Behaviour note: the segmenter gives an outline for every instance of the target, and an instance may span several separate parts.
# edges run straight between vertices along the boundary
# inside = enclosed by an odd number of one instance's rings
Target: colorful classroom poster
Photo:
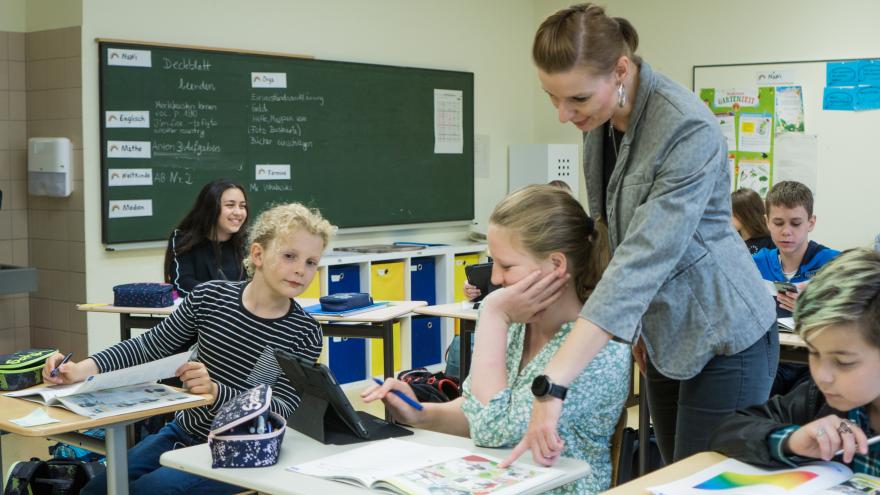
[[[804,132],[804,116],[802,86],[777,86],[775,94],[775,108],[776,124],[775,129],[777,134],[784,132]]]
[[[771,141],[773,130],[772,123],[773,119],[771,115],[754,113],[740,113],[738,132],[739,130],[738,151],[751,152],[766,154],[771,151]]]
[[[736,150],[736,137],[735,114],[732,112],[723,112],[725,113],[715,114],[718,123],[727,142],[728,150]]]
[[[752,188],[764,196],[773,182],[773,145],[775,137],[776,105],[776,87],[766,87],[725,89],[707,88],[701,89],[699,95],[701,99],[714,114],[728,145],[728,160],[732,178],[731,191],[745,186]],[[797,88],[796,92],[782,96],[786,107],[784,114],[793,120],[803,122],[802,101],[799,105],[800,111],[795,111],[794,97],[801,98],[800,86],[781,86],[781,88]]]
[[[763,159],[744,159],[740,158],[737,164],[738,171],[737,178],[737,188],[749,188],[754,190],[764,197],[769,190],[771,181],[771,165],[769,160]]]

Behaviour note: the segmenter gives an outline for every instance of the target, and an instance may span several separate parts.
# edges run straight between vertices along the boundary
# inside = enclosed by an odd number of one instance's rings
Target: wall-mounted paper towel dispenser
[[[58,137],[50,138],[29,138],[28,143],[28,192],[32,195],[59,197],[69,197],[72,192],[72,179],[73,155],[71,142],[68,138]]]

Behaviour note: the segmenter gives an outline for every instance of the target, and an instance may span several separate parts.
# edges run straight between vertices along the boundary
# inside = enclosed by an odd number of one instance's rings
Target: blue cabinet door
[[[416,316],[411,318],[412,340],[412,364],[413,368],[423,367],[441,362],[441,332],[440,317]]]
[[[435,305],[437,299],[436,294],[435,259],[431,257],[412,258],[410,271],[411,279],[411,300],[418,301],[427,301],[428,305]]]
[[[329,355],[330,367],[339,383],[347,383],[366,379],[366,344],[365,339],[351,338],[329,337]],[[360,292],[360,280],[359,267],[355,265],[341,265],[328,267],[328,294],[347,292]]]

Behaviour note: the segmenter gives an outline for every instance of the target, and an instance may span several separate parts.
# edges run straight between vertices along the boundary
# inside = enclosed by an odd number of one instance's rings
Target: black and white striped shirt
[[[200,284],[169,317],[148,332],[136,338],[126,340],[92,356],[101,373],[133,366],[182,352],[197,344],[199,361],[204,363],[212,380],[218,385],[218,397],[212,405],[179,411],[175,414],[177,423],[194,438],[206,441],[213,418],[221,406],[240,392],[262,384],[271,385],[273,390],[271,410],[288,419],[300,402],[300,398],[275,360],[274,351],[281,349],[316,362],[322,350],[322,331],[318,323],[292,299],[289,313],[279,319],[263,319],[249,312],[242,303],[242,295],[247,282],[212,281]]]

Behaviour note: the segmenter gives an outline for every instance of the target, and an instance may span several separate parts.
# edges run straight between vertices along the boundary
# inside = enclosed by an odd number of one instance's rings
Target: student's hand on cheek
[[[788,452],[801,456],[829,460],[833,458],[836,451],[843,449],[843,462],[850,463],[855,453],[867,454],[868,449],[866,435],[858,426],[836,415],[829,415],[804,425],[789,436],[784,448]]]
[[[185,389],[189,392],[195,394],[210,394],[216,396],[216,384],[211,380],[207,369],[203,363],[190,361],[181,366],[177,371],[177,375],[182,382]]]
[[[520,323],[529,321],[532,317],[549,306],[561,296],[563,288],[570,278],[569,274],[565,273],[561,274],[555,270],[543,276],[537,270],[513,284],[492,292],[484,300],[481,306],[484,314],[488,312],[496,312],[502,314],[508,323]]]

